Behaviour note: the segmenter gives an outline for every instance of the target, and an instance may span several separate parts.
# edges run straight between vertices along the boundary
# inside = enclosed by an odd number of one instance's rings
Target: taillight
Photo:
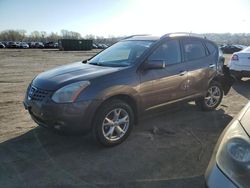
[[[238,61],[239,60],[238,55],[234,54],[233,55],[231,59],[231,60]]]

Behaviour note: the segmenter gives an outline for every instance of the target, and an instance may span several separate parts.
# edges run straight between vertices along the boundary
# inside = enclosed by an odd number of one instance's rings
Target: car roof
[[[160,39],[160,37],[158,36],[154,36],[146,35],[144,36],[134,36],[125,38],[125,40],[139,40],[152,41],[156,41]]]
[[[250,52],[250,46],[248,47],[247,47],[241,51],[247,52]]]
[[[151,41],[155,41],[160,40],[166,38],[185,38],[200,39],[207,40],[206,38],[201,36],[201,35],[196,34],[194,35],[187,33],[171,33],[161,36],[144,35],[134,35],[124,38],[123,40],[131,41],[132,40],[138,40]]]

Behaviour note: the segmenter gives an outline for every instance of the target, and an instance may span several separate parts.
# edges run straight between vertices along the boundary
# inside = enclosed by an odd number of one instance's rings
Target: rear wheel
[[[113,146],[119,144],[125,140],[129,135],[133,127],[134,123],[134,114],[132,108],[126,103],[120,100],[111,100],[101,106],[99,111],[98,111],[96,120],[94,123],[94,135],[99,143],[100,143],[105,146]]]
[[[206,96],[202,98],[195,101],[197,105],[201,107],[202,110],[206,111],[210,111],[215,109],[220,103],[222,99],[223,95],[223,91],[221,85],[217,82],[213,82],[209,85]]]

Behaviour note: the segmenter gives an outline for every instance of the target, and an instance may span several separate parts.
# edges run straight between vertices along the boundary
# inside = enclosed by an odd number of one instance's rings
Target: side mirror
[[[88,59],[86,59],[81,61],[83,62],[81,63],[85,64],[90,60]]]
[[[144,64],[144,70],[157,69],[164,69],[166,66],[165,61],[161,60],[147,60]]]

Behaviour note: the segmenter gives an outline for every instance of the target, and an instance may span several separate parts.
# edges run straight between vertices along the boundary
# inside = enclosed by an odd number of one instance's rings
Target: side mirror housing
[[[167,66],[166,65],[165,61],[161,60],[147,60],[144,65],[144,70],[159,69],[163,69]]]
[[[90,59],[86,59],[82,60],[82,63],[85,64],[92,58],[88,58]]]

